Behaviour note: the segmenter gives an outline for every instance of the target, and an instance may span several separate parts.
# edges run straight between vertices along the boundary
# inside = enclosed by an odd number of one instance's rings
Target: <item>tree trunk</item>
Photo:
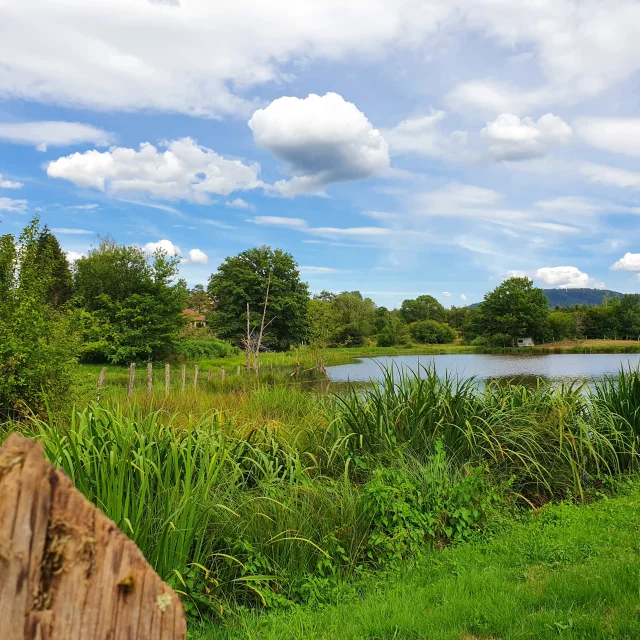
[[[181,603],[176,593],[155,574],[136,545],[78,491],[67,476],[44,459],[42,443],[12,434],[0,449],[0,638],[7,640],[114,640],[127,638],[131,640],[183,640],[186,636],[186,623]]]

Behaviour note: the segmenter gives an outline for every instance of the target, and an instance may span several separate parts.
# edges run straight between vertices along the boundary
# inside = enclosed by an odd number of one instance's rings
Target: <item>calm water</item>
[[[466,378],[475,377],[481,380],[504,378],[505,379],[529,379],[542,378],[551,381],[581,381],[617,373],[621,367],[637,367],[640,363],[640,354],[564,354],[542,355],[497,355],[451,354],[447,355],[417,356],[413,355],[367,358],[352,364],[330,367],[328,371],[332,381],[336,382],[355,381],[367,381],[381,378],[382,372],[381,367],[400,367],[417,371],[420,366],[435,366],[436,372],[443,375],[447,371],[451,374]]]

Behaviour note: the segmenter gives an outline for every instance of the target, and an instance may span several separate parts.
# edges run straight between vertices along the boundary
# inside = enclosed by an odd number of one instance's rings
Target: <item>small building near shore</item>
[[[535,346],[533,339],[530,337],[525,337],[521,338],[517,338],[517,347],[531,347]]]

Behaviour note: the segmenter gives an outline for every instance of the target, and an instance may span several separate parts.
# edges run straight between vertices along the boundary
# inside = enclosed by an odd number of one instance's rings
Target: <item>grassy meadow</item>
[[[628,370],[585,388],[491,384],[479,388],[472,381],[438,376],[427,368],[420,375],[390,371],[378,385],[343,388],[337,396],[304,382],[315,377],[313,357],[292,353],[264,355],[260,375],[236,371],[240,357],[217,364],[201,362],[198,388],[194,387],[192,365],[182,394],[179,367],[173,367],[171,393],[164,395],[164,368],[154,369],[152,394],[146,392],[146,368],[140,367],[133,397],[127,401],[128,369],[110,368],[103,388],[97,389],[98,366],[83,365],[76,409],[58,410],[0,426],[0,440],[13,429],[43,440],[47,457],[69,474],[78,488],[133,538],[158,573],[181,593],[195,633],[210,637],[259,637],[304,637],[343,625],[340,616],[350,616],[344,637],[454,637],[451,624],[436,633],[437,611],[410,624],[403,576],[411,565],[409,584],[425,584],[420,596],[426,608],[438,592],[424,576],[442,583],[454,596],[445,613],[467,588],[477,590],[487,575],[495,581],[513,570],[481,547],[493,531],[535,513],[558,513],[548,503],[581,505],[613,492],[636,472],[640,439],[640,373]],[[471,553],[479,573],[465,570],[470,586],[448,582],[447,561]],[[486,634],[480,621],[475,632],[467,605],[455,620],[467,620],[470,637],[535,637],[501,635],[516,618],[505,609],[502,626]],[[398,605],[395,617],[367,614],[380,606],[380,598]],[[515,584],[504,598],[526,598],[532,607],[533,595],[518,592]],[[297,361],[301,363],[300,381],[290,376]],[[348,607],[322,611],[340,600]],[[333,354],[335,359],[353,357],[346,352]],[[519,545],[506,534],[504,544]],[[268,617],[255,618],[256,612],[271,612]],[[610,606],[628,606],[621,599]],[[361,593],[372,595],[360,603]]]

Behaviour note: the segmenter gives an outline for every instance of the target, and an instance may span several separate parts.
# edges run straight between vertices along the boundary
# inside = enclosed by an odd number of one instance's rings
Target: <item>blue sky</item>
[[[237,0],[230,4],[203,0],[5,0],[0,12],[0,233],[18,232],[35,213],[56,232],[70,259],[87,252],[100,234],[152,250],[158,245],[182,255],[181,275],[192,285],[205,282],[224,257],[263,243],[292,252],[312,291],[358,289],[381,305],[396,306],[405,298],[429,293],[448,306],[475,302],[508,275],[525,274],[544,287],[600,287],[635,293],[640,288],[640,115],[636,88],[640,66],[640,3],[627,0],[355,0],[346,3],[335,0]]]

